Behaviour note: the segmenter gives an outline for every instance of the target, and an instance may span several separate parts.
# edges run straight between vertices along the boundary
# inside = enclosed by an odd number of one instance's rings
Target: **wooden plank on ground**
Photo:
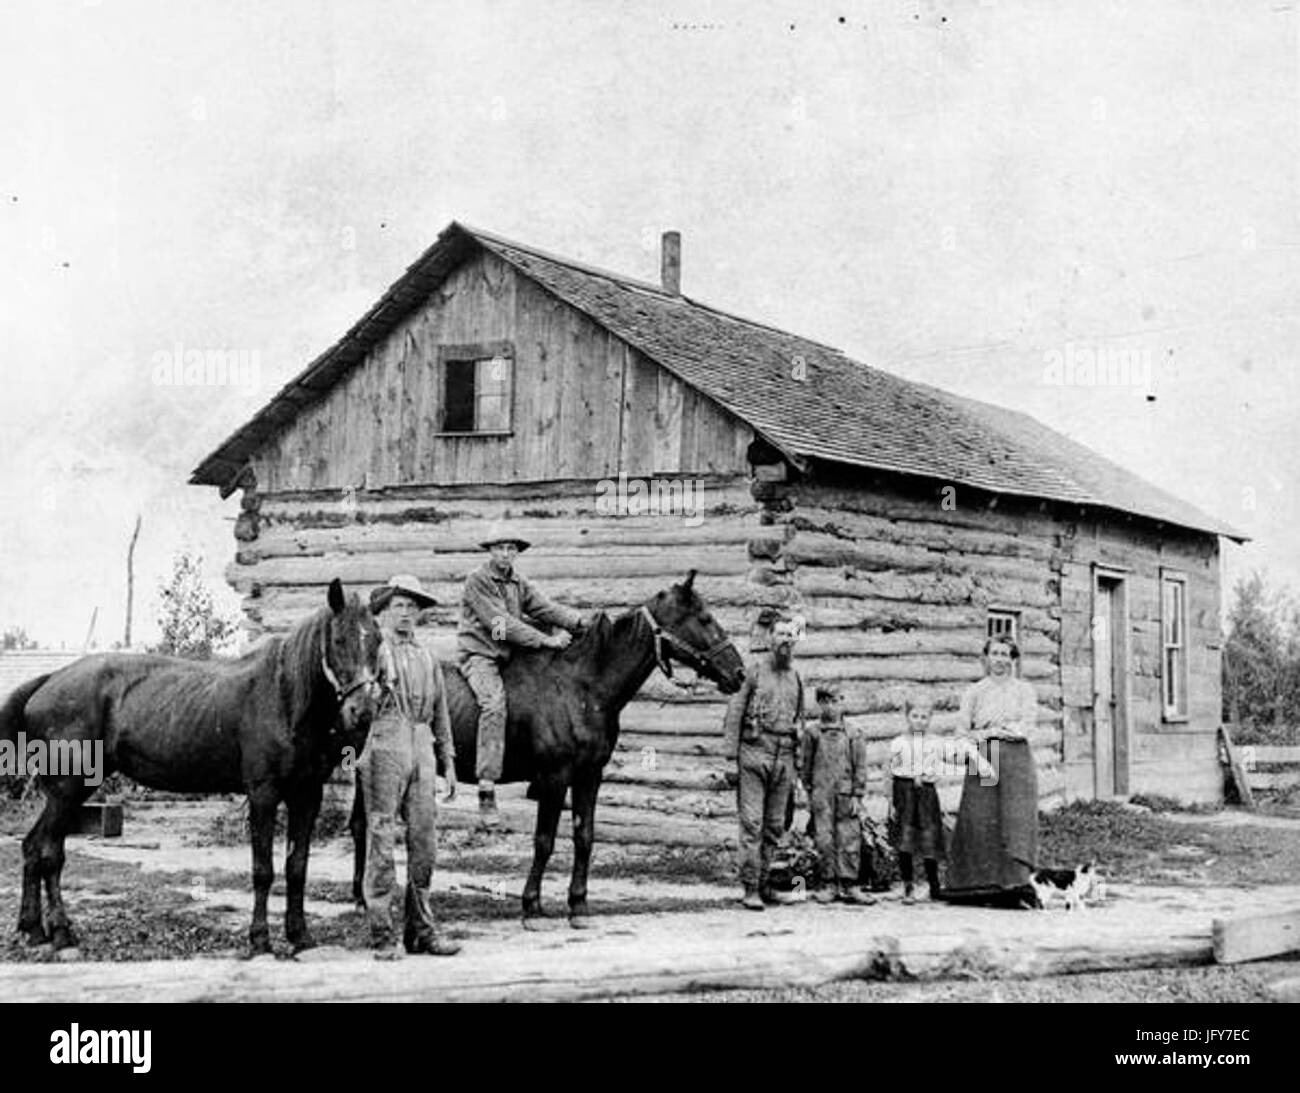
[[[1213,948],[1216,962],[1226,964],[1239,963],[1292,952],[1300,951],[1300,906],[1284,911],[1242,916],[1226,919],[1215,919],[1213,923]]]
[[[1295,1003],[1300,1002],[1300,977],[1292,977],[1273,981],[1266,986],[1265,990],[1275,1001]]]
[[[1300,746],[1252,745],[1239,749],[1257,764],[1270,765],[1300,764]]]
[[[1251,787],[1243,769],[1238,754],[1226,725],[1220,725],[1219,734],[1228,762],[1230,774],[1239,796],[1241,804],[1249,810],[1255,810],[1255,803]]]

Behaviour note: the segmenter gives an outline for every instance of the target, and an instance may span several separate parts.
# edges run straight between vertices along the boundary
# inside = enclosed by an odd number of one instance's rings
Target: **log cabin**
[[[797,660],[806,679],[839,681],[849,719],[869,737],[875,807],[884,808],[886,741],[902,730],[901,704],[909,688],[926,688],[949,724],[963,688],[981,675],[980,649],[989,634],[1011,633],[1023,651],[1019,669],[1040,696],[1034,744],[1044,805],[1146,792],[1202,802],[1220,797],[1220,540],[1241,533],[1027,416],[910,381],[850,359],[834,348],[701,304],[680,292],[680,236],[664,235],[660,284],[636,281],[453,222],[338,343],[319,356],[198,465],[190,481],[242,496],[228,580],[241,593],[250,634],[284,629],[318,601],[333,576],[366,590],[397,572],[415,572],[439,601],[427,620],[434,648],[451,656],[462,580],[483,558],[476,545],[491,519],[511,518],[534,543],[520,567],[553,597],[581,609],[627,610],[694,568],[699,588],[741,649],[759,610],[774,605],[804,622]],[[734,836],[735,803],[721,751],[723,700],[711,686],[687,687],[655,675],[624,714],[622,738],[600,798],[602,838],[716,844]],[[953,808],[959,782],[942,788]]]

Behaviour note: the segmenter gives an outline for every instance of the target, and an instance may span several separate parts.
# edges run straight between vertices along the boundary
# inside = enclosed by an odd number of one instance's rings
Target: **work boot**
[[[407,953],[414,955],[425,955],[448,956],[457,954],[461,949],[461,944],[436,931],[426,930],[417,932],[408,931],[404,944]]]
[[[861,906],[870,906],[876,903],[875,897],[857,887],[849,885],[841,885],[838,898],[843,902]]]
[[[926,859],[924,864],[929,890],[929,896],[931,901],[940,901],[942,897],[938,876],[938,871],[937,862],[932,859]]]
[[[770,884],[761,884],[759,888],[759,897],[765,905],[774,905],[779,902],[777,898],[774,890]]]
[[[383,960],[393,960],[401,958],[401,951],[397,945],[395,933],[390,929],[378,928],[371,928],[371,948],[376,959]]]
[[[765,910],[765,904],[757,889],[753,888],[747,888],[742,899],[742,906],[747,909],[760,912]]]
[[[479,828],[494,829],[500,825],[500,815],[497,807],[494,784],[489,782],[480,782],[478,794],[479,798]]]

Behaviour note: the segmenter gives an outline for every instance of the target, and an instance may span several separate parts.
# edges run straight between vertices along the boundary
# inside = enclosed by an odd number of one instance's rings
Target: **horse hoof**
[[[594,925],[590,915],[584,912],[580,914],[570,913],[569,922],[571,928],[580,930],[591,929]]]
[[[313,949],[317,947],[317,943],[312,935],[308,932],[304,932],[296,940],[290,939],[291,950],[294,955]]]
[[[77,939],[70,927],[64,926],[54,927],[50,940],[54,950],[57,951],[76,948],[77,944]]]
[[[254,957],[266,955],[272,955],[273,951],[270,941],[269,936],[259,935],[255,935],[250,938],[249,956]]]
[[[61,962],[76,962],[84,959],[82,950],[76,945],[59,950],[55,953],[57,959]]]
[[[39,926],[26,928],[20,928],[20,936],[23,942],[29,947],[38,947],[50,944],[50,938],[44,929]]]
[[[523,916],[525,920],[532,918],[538,918],[545,917],[540,898],[526,898],[523,902]]]

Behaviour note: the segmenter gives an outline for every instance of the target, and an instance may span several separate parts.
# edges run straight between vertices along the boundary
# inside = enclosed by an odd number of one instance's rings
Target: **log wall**
[[[983,675],[981,656],[990,606],[1019,610],[1020,675],[1035,687],[1039,701],[1038,724],[1031,739],[1045,803],[1058,802],[1063,795],[1060,582],[1063,537],[1057,520],[1033,507],[1010,515],[964,496],[892,485],[888,479],[842,473],[816,482],[762,484],[768,537],[755,548],[751,576],[756,583],[785,590],[793,610],[806,618],[809,637],[797,648],[800,667],[810,684],[823,679],[839,681],[847,719],[868,738],[869,794],[882,814],[888,787],[888,740],[904,731],[904,702],[910,691],[923,692],[935,703],[934,726],[951,732],[962,691]],[[961,775],[956,773],[940,782],[941,801],[954,810],[960,797]]]
[[[519,565],[549,596],[583,610],[600,608],[616,614],[640,604],[696,568],[696,587],[741,650],[757,604],[780,601],[779,592],[750,584],[747,546],[758,531],[760,510],[744,477],[702,478],[703,519],[695,526],[678,516],[603,516],[597,507],[598,483],[577,481],[497,487],[422,487],[354,493],[340,491],[246,492],[236,561],[228,567],[227,579],[242,594],[250,633],[282,632],[323,601],[325,586],[335,575],[364,595],[398,571],[414,573],[439,603],[426,617],[421,636],[438,654],[454,659],[456,621],[463,580],[485,557],[477,545],[490,521],[506,518],[534,543]],[[620,745],[608,768],[598,810],[602,838],[718,846],[735,838],[735,795],[725,787],[720,731],[726,702],[711,682],[684,689],[655,673],[623,714]],[[691,675],[679,667],[677,683]]]
[[[1034,684],[1039,700],[1038,729],[1032,741],[1045,806],[1098,795],[1093,714],[1093,589],[1098,565],[1125,576],[1128,606],[1129,793],[1159,793],[1190,801],[1220,800],[1223,788],[1214,735],[1220,722],[1220,571],[1217,538],[1111,514],[906,482],[900,479],[841,471],[793,484],[760,481],[754,490],[765,502],[764,531],[751,545],[751,582],[777,591],[808,620],[809,636],[798,657],[806,677],[840,681],[849,718],[869,736],[872,764],[885,762],[887,739],[902,730],[902,702],[910,689],[925,689],[936,703],[936,725],[949,729],[963,688],[982,674],[979,657],[991,608],[1017,611],[1022,677]],[[1188,625],[1188,718],[1166,722],[1161,705],[1161,573],[1168,568],[1186,576]],[[939,792],[949,808],[959,799],[959,781],[952,778]],[[873,769],[872,785],[883,793],[887,784],[882,767]]]
[[[1040,702],[1033,744],[1045,806],[1093,794],[1091,616],[1094,563],[1127,567],[1132,671],[1131,792],[1159,792],[1189,800],[1215,798],[1221,791],[1214,741],[1218,720],[1218,555],[1214,539],[1081,514],[1073,520],[1046,506],[957,496],[955,506],[910,484],[858,475],[788,484],[717,475],[703,480],[703,519],[695,526],[680,517],[601,515],[597,482],[580,480],[500,486],[414,486],[372,491],[247,491],[237,533],[241,542],[227,578],[242,594],[252,632],[281,631],[321,602],[325,584],[336,575],[364,594],[396,572],[414,572],[438,600],[423,636],[442,656],[453,657],[457,606],[464,578],[481,560],[480,533],[492,519],[511,518],[535,544],[520,564],[551,596],[581,609],[627,610],[695,568],[698,588],[743,653],[754,616],[762,606],[778,605],[806,621],[797,661],[810,687],[823,678],[840,682],[848,718],[868,737],[873,811],[885,812],[887,741],[903,729],[903,700],[912,688],[930,693],[940,729],[951,727],[962,689],[982,675],[980,658],[990,607],[1018,610],[1022,676],[1034,685]],[[720,733],[726,702],[710,683],[686,689],[655,674],[623,715],[621,743],[607,771],[600,812],[603,837],[711,845],[735,841],[735,792],[726,786]],[[1160,720],[1159,567],[1176,566],[1188,578],[1190,719],[1177,725]],[[944,804],[956,808],[961,778],[940,785]]]

